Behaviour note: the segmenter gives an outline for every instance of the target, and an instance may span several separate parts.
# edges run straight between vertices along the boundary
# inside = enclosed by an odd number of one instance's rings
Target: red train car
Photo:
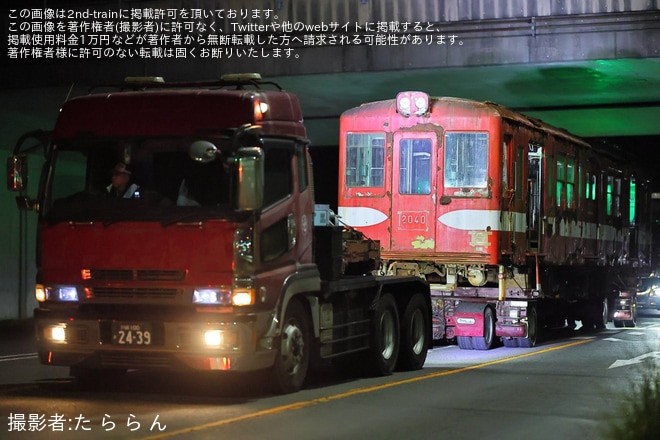
[[[634,303],[622,311],[610,293],[626,285],[636,272],[650,264],[650,186],[645,174],[618,149],[594,146],[568,132],[493,103],[446,97],[431,97],[421,91],[400,92],[395,99],[368,103],[342,113],[340,120],[340,166],[338,216],[342,222],[381,242],[382,274],[416,274],[430,281],[434,294],[435,339],[455,339],[462,348],[490,349],[500,338],[506,346],[534,346],[540,327],[571,325],[577,319],[584,326],[602,328],[611,317],[634,324]]]

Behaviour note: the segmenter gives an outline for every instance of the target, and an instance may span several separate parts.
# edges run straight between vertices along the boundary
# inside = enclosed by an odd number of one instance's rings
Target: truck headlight
[[[238,334],[236,331],[228,329],[216,329],[212,330],[208,330],[204,332],[204,344],[210,347],[214,347],[226,350],[236,349],[238,346]]]
[[[231,290],[224,288],[202,288],[193,290],[193,303],[196,304],[225,305],[230,305],[232,296]]]
[[[38,283],[35,287],[35,297],[38,303],[39,302],[45,302],[47,298],[46,295],[46,290],[44,286]]]
[[[38,283],[35,288],[35,297],[38,302],[53,301],[74,302],[79,300],[78,289],[73,286],[45,286]]]
[[[67,343],[67,325],[63,323],[54,325],[43,327],[43,337],[47,340],[51,342],[60,343]]]
[[[233,288],[198,288],[193,291],[193,304],[202,305],[239,306],[253,305],[255,301],[254,289],[247,287],[238,287],[234,286]]]
[[[233,291],[232,300],[232,304],[235,306],[242,306],[253,305],[255,302],[255,292],[254,288],[244,287],[234,287]]]

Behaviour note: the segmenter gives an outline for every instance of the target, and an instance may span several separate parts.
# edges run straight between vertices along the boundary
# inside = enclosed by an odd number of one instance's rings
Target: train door
[[[543,150],[541,146],[530,143],[528,151],[527,194],[527,229],[529,250],[538,252],[541,246],[542,231],[541,222],[543,215],[543,183],[544,179],[543,172]]]
[[[435,246],[435,203],[436,195],[439,191],[435,190],[436,181],[437,143],[436,133],[430,132],[395,132],[393,137],[394,147],[392,179],[391,246],[391,250],[405,251],[434,250]]]

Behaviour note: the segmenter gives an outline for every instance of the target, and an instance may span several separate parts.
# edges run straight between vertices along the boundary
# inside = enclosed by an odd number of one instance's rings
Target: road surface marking
[[[24,354],[0,355],[0,362],[16,361],[17,360],[29,359],[38,358],[37,353],[26,353]]]
[[[656,352],[651,352],[626,360],[616,360],[608,369],[638,364],[643,362],[647,359],[652,358],[660,359],[660,351],[654,351]]]
[[[508,358],[499,359],[461,368],[432,373],[417,377],[405,379],[384,384],[360,388],[329,396],[280,406],[235,417],[181,429],[170,432],[147,437],[143,440],[157,440],[219,427],[224,425],[270,415],[278,414],[283,412],[300,409],[319,404],[342,399],[357,395],[381,390],[397,386],[429,379],[451,375],[529,357],[579,345],[595,340],[593,339],[586,339],[547,348],[536,351],[532,351]]]

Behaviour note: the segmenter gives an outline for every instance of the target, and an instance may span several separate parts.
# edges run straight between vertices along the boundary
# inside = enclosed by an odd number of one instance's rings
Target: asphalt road
[[[489,351],[463,351],[454,346],[439,346],[430,351],[424,370],[378,378],[341,378],[328,371],[317,373],[302,391],[291,395],[272,395],[259,376],[211,376],[199,374],[160,374],[133,372],[119,382],[99,384],[95,389],[84,389],[70,379],[66,368],[41,366],[35,355],[30,329],[23,326],[0,327],[0,439],[100,438],[201,439],[380,439],[602,439],[604,425],[616,419],[622,400],[648,369],[660,367],[660,313],[642,314],[635,328],[616,329],[609,324],[606,330],[587,333],[573,331],[544,340],[534,349],[500,347]]]

